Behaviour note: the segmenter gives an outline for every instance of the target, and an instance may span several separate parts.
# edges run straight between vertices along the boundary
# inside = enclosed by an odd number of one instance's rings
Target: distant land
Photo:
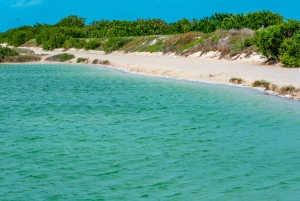
[[[268,11],[256,11],[256,12],[244,14],[216,13],[210,16],[199,19],[189,20],[185,18],[172,23],[159,19],[138,19],[134,21],[118,20],[107,21],[109,20],[94,21],[87,26],[84,18],[73,15],[64,18],[52,25],[37,23],[33,26],[23,26],[0,33],[0,42],[4,46],[14,47],[16,48],[0,48],[0,62],[36,62],[41,60],[40,56],[32,53],[37,51],[43,54],[56,50],[60,50],[53,53],[64,52],[72,53],[77,50],[92,51],[107,55],[111,53],[118,54],[147,53],[159,56],[196,58],[201,57],[210,57],[235,61],[247,61],[253,64],[276,65],[276,68],[296,68],[300,66],[300,22],[292,19],[287,20],[279,14]],[[237,70],[228,71],[226,75],[219,72],[211,72],[207,75],[203,74],[197,79],[202,80],[207,76],[209,80],[220,82],[230,82],[239,84],[246,83],[250,86],[256,86],[263,87],[267,90],[277,91],[283,94],[291,94],[299,91],[300,84],[292,77],[299,72],[281,71],[271,76],[270,71],[276,72],[275,68],[266,70],[265,77],[256,72],[258,81],[254,76],[250,77],[246,72],[240,74],[233,72]],[[74,56],[81,61],[96,60],[95,56],[84,55],[88,58],[79,58],[80,54]],[[165,73],[171,69],[166,70],[154,75],[177,75],[182,78],[181,74]],[[129,71],[135,72],[135,70],[149,74],[150,70],[129,68]],[[286,73],[286,81],[272,78]],[[112,61],[112,65],[117,57],[115,56]],[[223,79],[215,79],[217,75]],[[17,47],[23,47],[20,51]],[[107,59],[100,57],[104,61]],[[261,67],[261,72],[265,71]],[[155,62],[154,57],[151,61]]]

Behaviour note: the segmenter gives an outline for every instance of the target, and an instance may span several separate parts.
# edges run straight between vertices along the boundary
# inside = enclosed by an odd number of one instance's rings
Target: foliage
[[[282,16],[278,14],[274,14],[269,11],[258,11],[251,13],[247,13],[246,15],[240,14],[232,15],[223,19],[220,27],[219,28],[225,29],[227,30],[235,28],[236,29],[249,28],[253,30],[256,30],[261,28],[262,27],[267,27],[273,25],[279,24],[283,22],[283,18]]]
[[[14,56],[19,55],[18,52],[10,48],[6,47],[1,47],[0,45],[0,60],[2,57],[2,59],[7,56]]]
[[[101,62],[101,64],[108,65],[111,63],[107,60],[105,60]]]
[[[204,39],[201,37],[197,39],[185,45],[184,45],[175,51],[176,54],[180,53],[194,46],[199,43],[201,43]]]
[[[15,56],[8,56],[3,59],[3,62],[18,63],[29,62],[33,62],[40,61],[41,59],[41,57],[36,55],[17,55]]]
[[[271,13],[270,11],[258,11],[252,13],[242,14],[220,13],[215,13],[209,17],[205,17],[199,20],[195,19],[191,20],[184,18],[172,23],[168,23],[160,19],[138,19],[134,21],[118,20],[114,20],[110,21],[106,20],[94,21],[88,25],[85,24],[85,19],[74,15],[69,16],[62,19],[54,25],[42,24],[37,23],[33,26],[23,26],[15,29],[11,29],[5,32],[0,34],[0,42],[8,42],[9,45],[19,46],[31,39],[36,39],[37,46],[42,44],[46,46],[44,49],[51,49],[62,46],[65,42],[71,38],[107,38],[116,37],[143,36],[167,34],[175,34],[186,33],[192,31],[199,31],[205,33],[209,33],[219,29],[239,29],[246,27],[256,30],[260,28],[263,24],[266,27],[278,24],[283,21],[283,17],[278,14]],[[90,45],[93,47],[87,47],[88,49],[93,48],[97,45]]]
[[[284,22],[280,24],[272,26],[264,30],[260,30],[255,32],[254,42],[257,46],[263,55],[269,59],[271,58],[275,58],[277,59],[279,55],[279,49],[285,38],[292,38],[295,33],[299,32],[300,28],[300,22],[298,22],[294,20],[289,20],[286,22]],[[285,47],[284,47],[282,48],[281,55],[283,55],[286,48],[284,48],[291,42],[287,41]]]
[[[7,42],[9,46],[14,46],[16,47],[21,45],[31,39],[34,38],[35,34],[35,31],[33,27],[29,26],[20,26],[22,27],[11,29],[10,29],[0,35],[0,41],[3,42]]]
[[[105,52],[106,53],[110,53],[116,50],[117,50],[123,46],[131,41],[132,41],[133,38],[123,37],[112,37],[110,38],[104,43],[102,47]]]
[[[108,65],[111,63],[109,62],[111,61],[107,60],[102,61],[102,60],[95,59],[91,62],[94,64],[99,64]]]
[[[65,49],[75,48],[76,49],[80,49],[84,48],[84,45],[85,47],[87,42],[85,41],[87,40],[75,38],[70,37],[68,40],[66,40],[62,47]]]
[[[24,48],[12,48],[12,50],[13,50],[20,54],[34,54],[34,51],[30,49]]]
[[[243,49],[243,43],[244,45],[243,41],[238,41],[230,45],[230,50],[231,48],[229,55],[231,57],[235,56],[239,51]]]
[[[279,52],[278,49],[280,46],[283,40],[283,36],[281,34],[280,27],[278,26],[274,26],[265,30],[257,31],[255,34],[255,40],[254,38],[255,43],[263,55],[269,59],[270,58],[274,57],[276,58]]]
[[[62,53],[64,54],[60,54],[56,55],[46,58],[47,61],[62,62],[64,62],[72,59],[76,57],[72,54]]]
[[[71,16],[66,17],[60,20],[56,25],[56,26],[63,27],[84,27],[85,25],[85,20],[87,19],[79,17],[75,15],[71,15]]]
[[[94,59],[92,62],[92,64],[98,64],[99,62],[99,60],[98,59]]]
[[[113,51],[119,49],[134,39],[133,37],[149,36],[158,38],[162,35],[170,35],[196,32],[211,34],[208,38],[204,40],[189,36],[180,38],[179,40],[172,39],[173,43],[170,43],[171,40],[159,40],[154,44],[149,45],[148,40],[146,45],[142,45],[136,48],[142,51],[154,52],[156,51],[171,52],[175,52],[182,55],[201,50],[203,54],[208,51],[218,51],[222,52],[222,56],[228,54],[232,57],[246,50],[250,53],[256,45],[258,49],[266,58],[276,60],[280,59],[286,67],[299,66],[297,58],[299,54],[295,51],[297,44],[297,39],[293,38],[294,34],[300,32],[300,22],[293,20],[284,20],[283,16],[273,12],[263,10],[245,14],[219,13],[215,13],[208,17],[190,20],[185,18],[177,20],[176,22],[168,23],[160,19],[137,19],[133,21],[121,20],[106,20],[94,21],[88,25],[85,24],[85,18],[79,17],[75,15],[71,15],[62,19],[54,25],[42,24],[37,23],[33,26],[22,26],[18,28],[10,29],[3,33],[0,33],[0,43],[5,42],[12,46],[19,46],[30,41],[35,41],[35,45],[42,46],[44,50],[51,50],[62,47],[66,49],[73,48],[89,50],[96,49],[102,49],[108,53]],[[234,32],[241,30],[251,30],[255,30],[255,36],[249,35],[246,37],[238,37],[234,41]],[[227,40],[225,35],[221,35],[217,33],[219,29],[232,31],[233,35],[230,35],[230,40]],[[136,38],[136,44],[140,44]]]
[[[32,54],[33,52],[29,50],[25,49],[14,48],[2,47],[0,45],[0,62],[9,62],[13,63],[26,62],[39,61],[41,58],[39,56],[35,55],[19,55],[19,53],[22,54]]]
[[[254,34],[252,30],[244,28],[245,29],[237,30],[233,29],[229,30],[217,30],[216,32],[203,35],[186,46],[188,48],[182,51],[185,47],[178,49],[182,52],[178,53],[182,56],[187,56],[197,52],[201,52],[201,55],[211,51],[219,51],[219,58],[227,57],[231,58],[237,55],[244,53],[246,57],[252,54],[255,49],[253,43],[252,38]]]
[[[280,47],[279,52],[279,58],[283,66],[288,67],[300,67],[300,33],[297,34],[296,34],[291,38],[285,38],[283,42]]]
[[[97,49],[101,44],[102,43],[98,40],[93,39],[93,40],[88,41],[84,44],[83,48],[86,50],[90,50]]]
[[[77,58],[77,63],[84,63],[88,62],[88,58]]]
[[[223,30],[235,29],[250,28],[248,29],[256,30],[262,27],[262,26],[266,27],[282,23],[283,22],[283,18],[281,15],[267,11],[256,11],[256,12],[244,14],[219,13],[215,13],[209,17],[206,17],[198,21],[195,19],[191,30],[196,31],[200,31],[204,33],[209,33],[214,31],[218,29],[225,29]]]
[[[166,31],[164,32],[167,34],[173,34],[186,33],[191,31],[192,27],[192,22],[185,18],[182,19],[177,21],[178,22],[170,23]]]

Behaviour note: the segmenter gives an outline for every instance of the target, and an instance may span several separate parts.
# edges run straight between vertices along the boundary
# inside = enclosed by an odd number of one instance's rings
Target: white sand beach
[[[229,80],[232,78],[240,78],[246,81],[242,84],[249,87],[256,80],[265,80],[279,86],[283,86],[292,85],[296,87],[300,87],[300,68],[284,68],[278,65],[269,66],[265,65],[262,65],[263,59],[256,55],[249,59],[240,58],[236,60],[230,61],[224,59],[220,60],[216,58],[208,58],[210,55],[199,57],[197,55],[186,57],[178,57],[174,55],[163,55],[160,53],[130,53],[126,54],[119,52],[114,52],[110,54],[106,54],[100,51],[88,51],[71,49],[63,52],[74,54],[77,58],[79,57],[88,58],[91,62],[95,59],[104,60],[108,60],[110,63],[109,67],[121,69],[131,72],[155,76],[161,76],[184,79],[226,84],[230,84]],[[30,48],[37,54],[42,54],[53,55],[62,53],[64,49],[57,49],[53,51],[44,51],[40,48]],[[70,62],[76,63],[76,59],[74,59]]]

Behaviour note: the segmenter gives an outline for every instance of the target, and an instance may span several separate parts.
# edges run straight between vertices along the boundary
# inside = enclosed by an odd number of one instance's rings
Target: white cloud
[[[42,0],[17,0],[10,6],[13,7],[24,7],[36,5],[40,4],[44,1]]]

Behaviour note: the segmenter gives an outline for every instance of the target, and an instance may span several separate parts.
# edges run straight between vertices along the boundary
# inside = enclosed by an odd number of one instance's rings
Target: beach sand
[[[164,55],[161,53],[131,53],[125,54],[121,52],[114,52],[110,54],[106,54],[101,51],[89,51],[72,49],[65,51],[62,49],[57,49],[53,51],[44,51],[40,48],[30,48],[37,54],[45,54],[52,55],[64,53],[69,53],[73,54],[77,57],[89,58],[90,64],[94,59],[107,60],[110,62],[110,67],[124,70],[130,72],[155,76],[160,76],[190,80],[227,84],[232,84],[228,81],[232,78],[240,78],[244,80],[243,86],[249,86],[256,80],[265,80],[279,86],[283,86],[292,85],[298,88],[300,87],[300,68],[284,68],[278,65],[270,66],[262,65],[263,60],[258,55],[254,55],[252,58],[246,59],[242,57],[232,61],[230,61],[223,59],[211,58],[209,57],[216,56],[210,53],[201,57],[197,55],[191,55],[188,57],[178,57],[173,54],[168,55]],[[298,100],[300,98],[297,94],[293,96]],[[76,63],[76,59],[74,59],[70,62]],[[41,62],[45,62],[43,58]]]

